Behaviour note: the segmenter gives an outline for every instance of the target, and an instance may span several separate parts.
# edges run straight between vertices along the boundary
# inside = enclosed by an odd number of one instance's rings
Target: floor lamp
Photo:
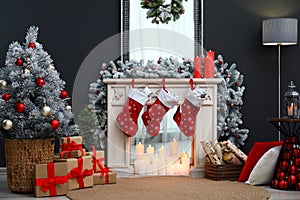
[[[297,29],[298,21],[296,18],[271,18],[273,19],[269,19],[263,20],[262,27],[262,39],[263,45],[277,45],[278,47],[278,116],[280,119],[281,115],[281,99],[280,95],[281,93],[280,85],[281,81],[280,76],[281,78],[281,60],[280,62],[281,54],[280,50],[281,46],[282,45],[296,45],[297,43],[297,35],[298,27]],[[278,135],[280,141],[280,131]]]

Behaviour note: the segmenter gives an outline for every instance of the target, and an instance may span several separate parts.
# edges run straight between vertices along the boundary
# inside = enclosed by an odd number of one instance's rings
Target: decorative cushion
[[[281,146],[283,142],[284,141],[274,141],[270,142],[255,142],[252,149],[251,150],[248,155],[247,161],[246,161],[238,179],[239,182],[246,182],[252,170],[258,161],[269,149],[274,147],[277,146]]]
[[[253,185],[257,185],[270,184],[272,180],[273,175],[276,167],[277,162],[281,148],[281,146],[277,146],[268,150],[259,160],[253,169],[249,176],[248,181],[245,182],[248,184]]]

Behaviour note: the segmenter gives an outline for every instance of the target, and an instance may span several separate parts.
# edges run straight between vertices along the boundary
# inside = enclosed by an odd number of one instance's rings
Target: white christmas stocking
[[[205,99],[206,94],[204,90],[200,88],[197,88],[193,90],[189,89],[189,90],[183,103],[181,106],[179,106],[176,112],[173,117],[173,119],[177,124],[183,134],[187,136],[191,136],[195,134],[195,130],[196,126],[195,125],[197,113],[200,111],[200,108],[203,103]]]
[[[160,129],[160,123],[166,112],[177,104],[178,104],[178,97],[174,94],[167,90],[162,88],[157,96],[157,98],[155,102],[150,106],[149,105],[147,109],[142,115],[142,119],[145,126],[149,135],[154,136],[155,136],[159,133]]]
[[[145,89],[141,90],[140,90],[133,88],[130,91],[128,95],[128,99],[122,110],[118,115],[116,119],[117,124],[118,126],[124,133],[126,135],[129,137],[135,136],[135,135],[138,130],[138,125],[137,120],[140,112],[145,104],[149,99],[149,95],[153,92],[147,87]]]

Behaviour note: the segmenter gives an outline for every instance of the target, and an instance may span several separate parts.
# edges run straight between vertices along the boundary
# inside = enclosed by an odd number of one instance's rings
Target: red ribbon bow
[[[67,183],[68,181],[68,177],[66,176],[59,176],[55,177],[54,163],[49,163],[48,162],[47,167],[48,178],[42,178],[36,179],[36,181],[35,185],[37,186],[41,186],[41,190],[44,192],[47,192],[49,189],[49,196],[56,196],[57,194],[56,185],[61,184]]]
[[[68,153],[68,158],[71,158],[72,156],[72,151],[76,150],[80,150],[83,156],[83,153],[82,144],[78,144],[74,141],[71,142],[70,137],[67,137],[67,143],[65,143],[62,145],[60,145],[61,150],[62,148],[61,157],[64,157],[65,153]]]
[[[97,167],[97,165],[100,169],[100,171],[103,167],[104,166],[100,163],[104,161],[104,158],[97,158],[96,151],[96,150],[95,146],[92,146],[93,154],[93,161],[92,159],[93,164],[93,168],[94,172],[98,172]]]
[[[77,168],[73,168],[68,175],[68,178],[71,179],[76,178],[78,185],[79,183],[79,188],[84,188],[84,183],[83,179],[88,176],[91,176],[93,173],[94,172],[90,169],[86,169],[83,171],[82,172],[83,164],[83,160],[82,158],[78,158],[78,166]]]

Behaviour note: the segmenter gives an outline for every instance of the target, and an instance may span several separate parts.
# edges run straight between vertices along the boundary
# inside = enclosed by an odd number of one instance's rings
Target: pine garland
[[[141,4],[143,9],[147,9],[147,18],[153,18],[151,23],[157,23],[155,24],[163,23],[168,24],[169,21],[173,19],[173,21],[179,20],[180,16],[180,15],[184,14],[185,10],[182,4],[182,0],[172,0],[170,4],[164,4],[166,0],[141,0]]]

